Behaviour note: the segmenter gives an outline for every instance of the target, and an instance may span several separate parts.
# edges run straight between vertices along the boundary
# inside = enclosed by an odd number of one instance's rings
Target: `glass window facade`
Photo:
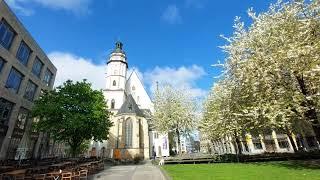
[[[5,125],[7,125],[8,121],[9,121],[12,109],[14,105],[14,104],[2,98],[0,98],[0,124]]]
[[[29,59],[30,53],[31,55],[31,50],[27,44],[23,41],[22,41],[19,48],[16,56],[19,61],[25,65],[27,65]]]
[[[53,77],[53,74],[48,68],[45,73],[45,75],[43,81],[47,86],[49,86]]]
[[[260,140],[256,140],[254,141],[253,142],[254,148],[258,150],[264,149],[263,148]]]
[[[24,130],[26,125],[26,123],[28,119],[28,114],[29,114],[28,110],[24,108],[20,108],[16,123],[16,128]]]
[[[280,148],[285,149],[285,148],[289,148],[289,144],[287,140],[288,139],[278,139],[278,143]]]
[[[24,98],[25,98],[30,101],[33,101],[34,97],[35,94],[37,89],[37,85],[31,81],[29,79],[24,96]]]
[[[33,74],[39,77],[40,77],[42,68],[43,68],[43,64],[39,58],[36,58],[33,65],[32,72]]]
[[[11,27],[10,27],[8,23],[3,20],[1,20],[0,25],[0,43],[4,48],[9,49],[11,45],[15,35],[15,33]]]
[[[12,68],[8,77],[6,84],[6,88],[11,89],[17,93],[18,93],[20,86],[21,83],[23,78],[23,75],[15,69],[13,68]]]

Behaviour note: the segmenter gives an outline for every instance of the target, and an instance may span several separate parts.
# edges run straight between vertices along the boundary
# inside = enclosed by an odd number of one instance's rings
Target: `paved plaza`
[[[165,176],[163,175],[161,171],[158,167],[154,166],[148,161],[146,164],[140,165],[128,165],[110,166],[106,166],[105,170],[97,174],[93,177],[89,178],[91,179],[112,180],[165,180]]]

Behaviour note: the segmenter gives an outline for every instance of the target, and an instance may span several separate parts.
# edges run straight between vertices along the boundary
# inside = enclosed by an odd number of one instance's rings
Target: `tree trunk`
[[[239,155],[242,154],[242,150],[241,143],[236,131],[234,131],[234,136],[235,140],[236,144],[235,142],[236,154],[237,162],[239,162]]]
[[[286,127],[286,133],[289,138],[291,144],[293,148],[294,152],[298,152],[298,149],[296,145],[292,136],[292,132],[290,131],[288,127]]]
[[[241,142],[239,138],[240,137],[236,137],[236,141],[238,152],[241,156],[242,153],[242,149]]]
[[[170,156],[174,156],[175,154],[173,150],[171,150],[175,147],[176,149],[176,145],[174,137],[174,133],[170,132],[168,133],[169,143],[169,152]]]
[[[180,133],[177,127],[176,132],[178,143],[179,154],[181,157],[182,153],[181,150],[181,146]]]
[[[82,142],[76,141],[75,140],[69,143],[70,147],[71,153],[72,158],[74,158],[78,156],[80,152],[80,146]]]
[[[235,130],[235,135],[234,133],[235,137],[236,143],[238,154],[242,154],[242,148],[240,139],[236,131]]]
[[[310,122],[314,125],[312,125],[314,132],[315,132],[317,141],[320,142],[320,128],[313,124],[319,124],[319,121],[318,121],[316,109],[313,101],[312,100],[308,100],[307,98],[310,94],[306,86],[305,81],[303,77],[303,75],[298,75],[296,74],[295,76],[297,80],[302,94],[305,96],[306,100],[303,104],[300,105],[303,105],[301,106],[308,107],[309,110],[305,112],[305,116],[309,122]]]
[[[291,137],[290,133],[287,133],[288,136],[291,144],[293,148],[294,152],[298,152],[298,150],[292,136]]]

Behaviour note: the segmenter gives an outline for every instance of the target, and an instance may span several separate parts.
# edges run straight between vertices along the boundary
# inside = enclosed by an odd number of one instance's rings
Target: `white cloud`
[[[141,72],[137,67],[133,67],[129,68],[128,73],[128,77],[134,69],[137,72],[140,79],[145,84],[148,91],[151,92],[155,89],[157,81],[161,84],[169,83],[175,87],[183,89],[188,89],[193,96],[197,98],[203,98],[207,93],[207,91],[198,87],[197,86],[196,81],[202,78],[206,73],[202,67],[195,65],[187,67],[183,66],[177,68],[165,67],[156,67],[152,69],[145,72]],[[53,52],[48,55],[51,60],[58,70],[57,75],[55,82],[55,87],[60,85],[67,80],[70,79],[74,81],[80,81],[86,79],[91,83],[95,89],[103,89],[105,86],[105,64],[97,65],[93,63],[91,59],[81,57],[74,55],[70,53],[62,52]]]
[[[92,83],[93,88],[98,89],[103,89],[105,86],[105,66],[103,65],[97,65],[93,64],[91,59],[88,59],[74,55],[69,53],[59,52],[53,52],[48,55],[48,56],[51,60],[58,70],[55,82],[55,86],[59,86],[60,85],[67,80],[70,79],[74,81],[80,81],[84,79],[88,79],[88,82]]]
[[[23,14],[21,15],[29,16],[35,13],[34,12],[32,9],[26,8],[24,2],[26,1],[24,0],[6,0],[7,4],[12,8],[16,10],[18,11],[16,12]]]
[[[28,12],[33,12],[33,9],[29,6],[34,3],[41,5],[41,6],[57,10],[64,10],[73,12],[73,13],[78,15],[85,14],[89,12],[89,6],[92,0],[6,0],[9,5],[9,6],[26,15],[31,15],[31,13],[25,13]]]
[[[157,67],[150,71],[148,71],[143,74],[144,76],[144,82],[150,87],[150,91],[154,90],[157,82],[160,84],[164,84],[168,83],[172,85],[178,89],[186,89],[195,97],[199,98],[204,97],[207,93],[206,91],[196,86],[196,81],[202,78],[206,73],[202,67],[195,65],[191,65],[193,66],[187,67],[183,66],[178,68],[162,67],[164,68],[158,67]]]
[[[181,23],[182,21],[182,17],[181,17],[179,8],[175,5],[169,5],[165,10],[162,15],[162,19],[168,23],[170,24],[174,24]]]
[[[92,0],[31,0],[38,3],[46,7],[56,9],[60,9],[69,10],[77,14],[79,13],[81,14],[90,12],[89,11],[89,5],[91,1]]]

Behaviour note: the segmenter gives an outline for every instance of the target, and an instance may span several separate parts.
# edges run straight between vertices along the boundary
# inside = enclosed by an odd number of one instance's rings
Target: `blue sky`
[[[245,22],[249,22],[245,13],[249,7],[253,7],[258,12],[267,10],[270,3],[275,1],[247,0],[243,1],[229,0],[218,1],[208,0],[6,0],[13,9],[21,21],[58,68],[57,84],[69,78],[77,80],[88,78],[96,88],[103,88],[104,78],[104,66],[108,54],[114,46],[115,41],[119,39],[124,43],[124,47],[128,57],[129,67],[137,70],[149,90],[156,81],[168,81],[179,87],[183,86],[190,89],[197,97],[202,97],[208,92],[214,81],[213,77],[219,75],[219,70],[210,66],[219,60],[223,60],[223,52],[217,47],[227,43],[218,36],[222,34],[229,36],[232,32],[233,21],[236,16],[241,16]]]

